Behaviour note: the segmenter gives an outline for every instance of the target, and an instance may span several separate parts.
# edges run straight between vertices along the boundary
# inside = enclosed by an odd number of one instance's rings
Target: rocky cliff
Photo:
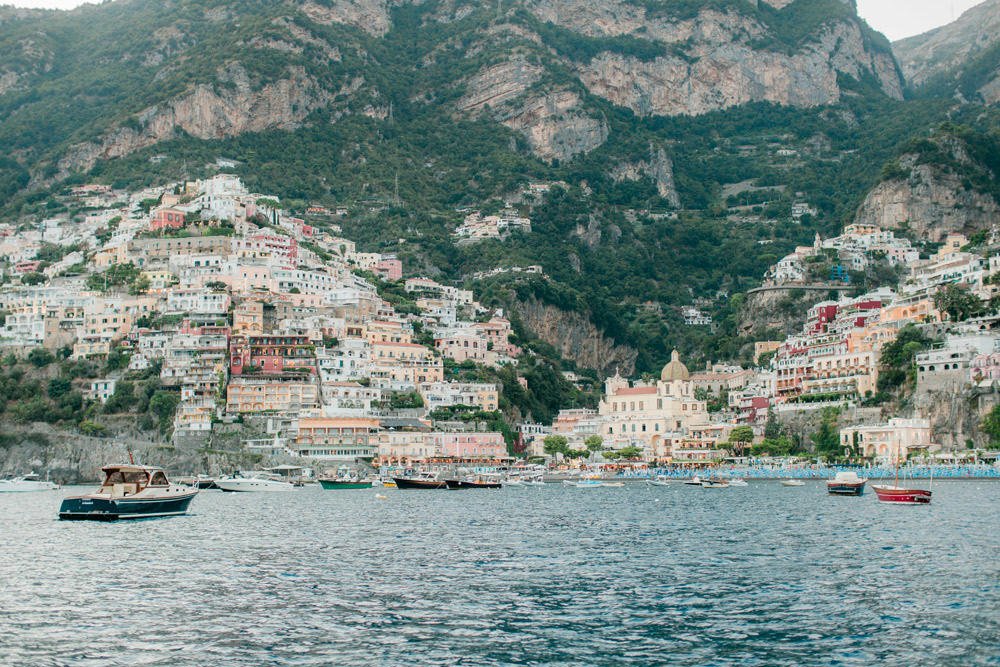
[[[531,300],[516,302],[515,308],[525,327],[533,334],[556,349],[562,357],[573,361],[580,366],[597,370],[606,375],[613,374],[616,369],[625,377],[634,373],[637,351],[629,347],[617,345],[601,333],[585,315],[561,310],[531,298]]]
[[[60,163],[60,171],[88,170],[100,159],[116,158],[174,137],[179,131],[201,139],[215,139],[271,129],[293,129],[314,110],[325,107],[337,95],[349,94],[364,82],[359,79],[348,84],[336,94],[324,89],[302,68],[290,68],[287,77],[263,84],[253,81],[240,63],[232,63],[218,71],[218,85],[200,84],[183,96],[164,104],[151,106],[132,117],[132,123],[116,127],[96,141],[73,145]]]
[[[935,82],[948,91],[955,91],[968,98],[971,91],[987,103],[1000,102],[1000,59],[997,48],[1000,43],[1000,0],[987,0],[966,11],[956,21],[931,31],[893,43],[893,48],[908,84],[916,88]],[[962,86],[965,73],[973,74],[972,70],[977,70],[968,86]]]
[[[937,242],[949,232],[971,233],[990,228],[1000,216],[1000,207],[993,195],[974,188],[969,175],[978,176],[978,180],[993,181],[996,177],[989,169],[972,158],[965,143],[954,138],[942,137],[933,142],[923,142],[920,147],[932,149],[932,155],[928,156],[925,152],[908,152],[903,154],[891,169],[891,176],[874,187],[857,210],[854,222],[875,225],[888,229],[907,228],[921,238]]]

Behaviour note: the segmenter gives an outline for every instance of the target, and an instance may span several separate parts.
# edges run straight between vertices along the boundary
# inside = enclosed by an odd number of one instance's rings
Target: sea
[[[521,665],[1000,665],[1000,481],[935,481],[930,506],[880,505],[870,491],[861,498],[828,496],[820,480],[796,488],[756,479],[746,488],[708,489],[681,485],[583,489],[563,485],[466,491],[330,490],[306,487],[291,493],[226,494],[207,490],[194,499],[189,516],[114,523],[58,522],[59,498],[87,488],[0,496],[0,666]]]

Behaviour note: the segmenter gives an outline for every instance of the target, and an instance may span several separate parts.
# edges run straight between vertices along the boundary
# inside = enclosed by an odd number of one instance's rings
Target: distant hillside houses
[[[464,241],[470,242],[488,239],[501,239],[515,231],[531,232],[531,222],[529,218],[522,217],[515,211],[507,208],[498,215],[490,215],[484,216],[479,212],[473,212],[466,216],[462,224],[454,231],[453,236]]]

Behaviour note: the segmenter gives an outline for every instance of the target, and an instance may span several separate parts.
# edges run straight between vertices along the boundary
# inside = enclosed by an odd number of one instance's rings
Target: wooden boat
[[[94,493],[65,498],[60,506],[59,515],[60,520],[93,520],[106,521],[173,516],[185,514],[190,503],[198,491],[189,487],[171,484],[162,469],[132,464],[104,466],[105,478],[100,488]]]
[[[395,483],[397,488],[401,490],[434,489],[447,489],[448,485],[445,481],[436,479],[429,477],[396,477],[392,478]]]
[[[698,486],[702,486],[702,481],[699,476],[695,475],[693,478],[683,481],[683,484],[687,485]]]
[[[835,477],[827,482],[828,494],[835,495],[862,496],[868,479],[858,477],[856,473],[852,471],[842,471],[836,473]]]
[[[351,489],[357,489],[372,488],[374,484],[369,480],[363,480],[339,478],[319,478],[318,482],[324,490]]]

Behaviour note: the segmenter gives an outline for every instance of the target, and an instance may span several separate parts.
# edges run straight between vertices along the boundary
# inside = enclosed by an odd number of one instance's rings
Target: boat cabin
[[[122,497],[136,494],[148,487],[168,487],[169,483],[164,472],[160,469],[146,466],[134,465],[110,465],[102,468],[106,476],[98,493],[105,493],[115,497]]]

